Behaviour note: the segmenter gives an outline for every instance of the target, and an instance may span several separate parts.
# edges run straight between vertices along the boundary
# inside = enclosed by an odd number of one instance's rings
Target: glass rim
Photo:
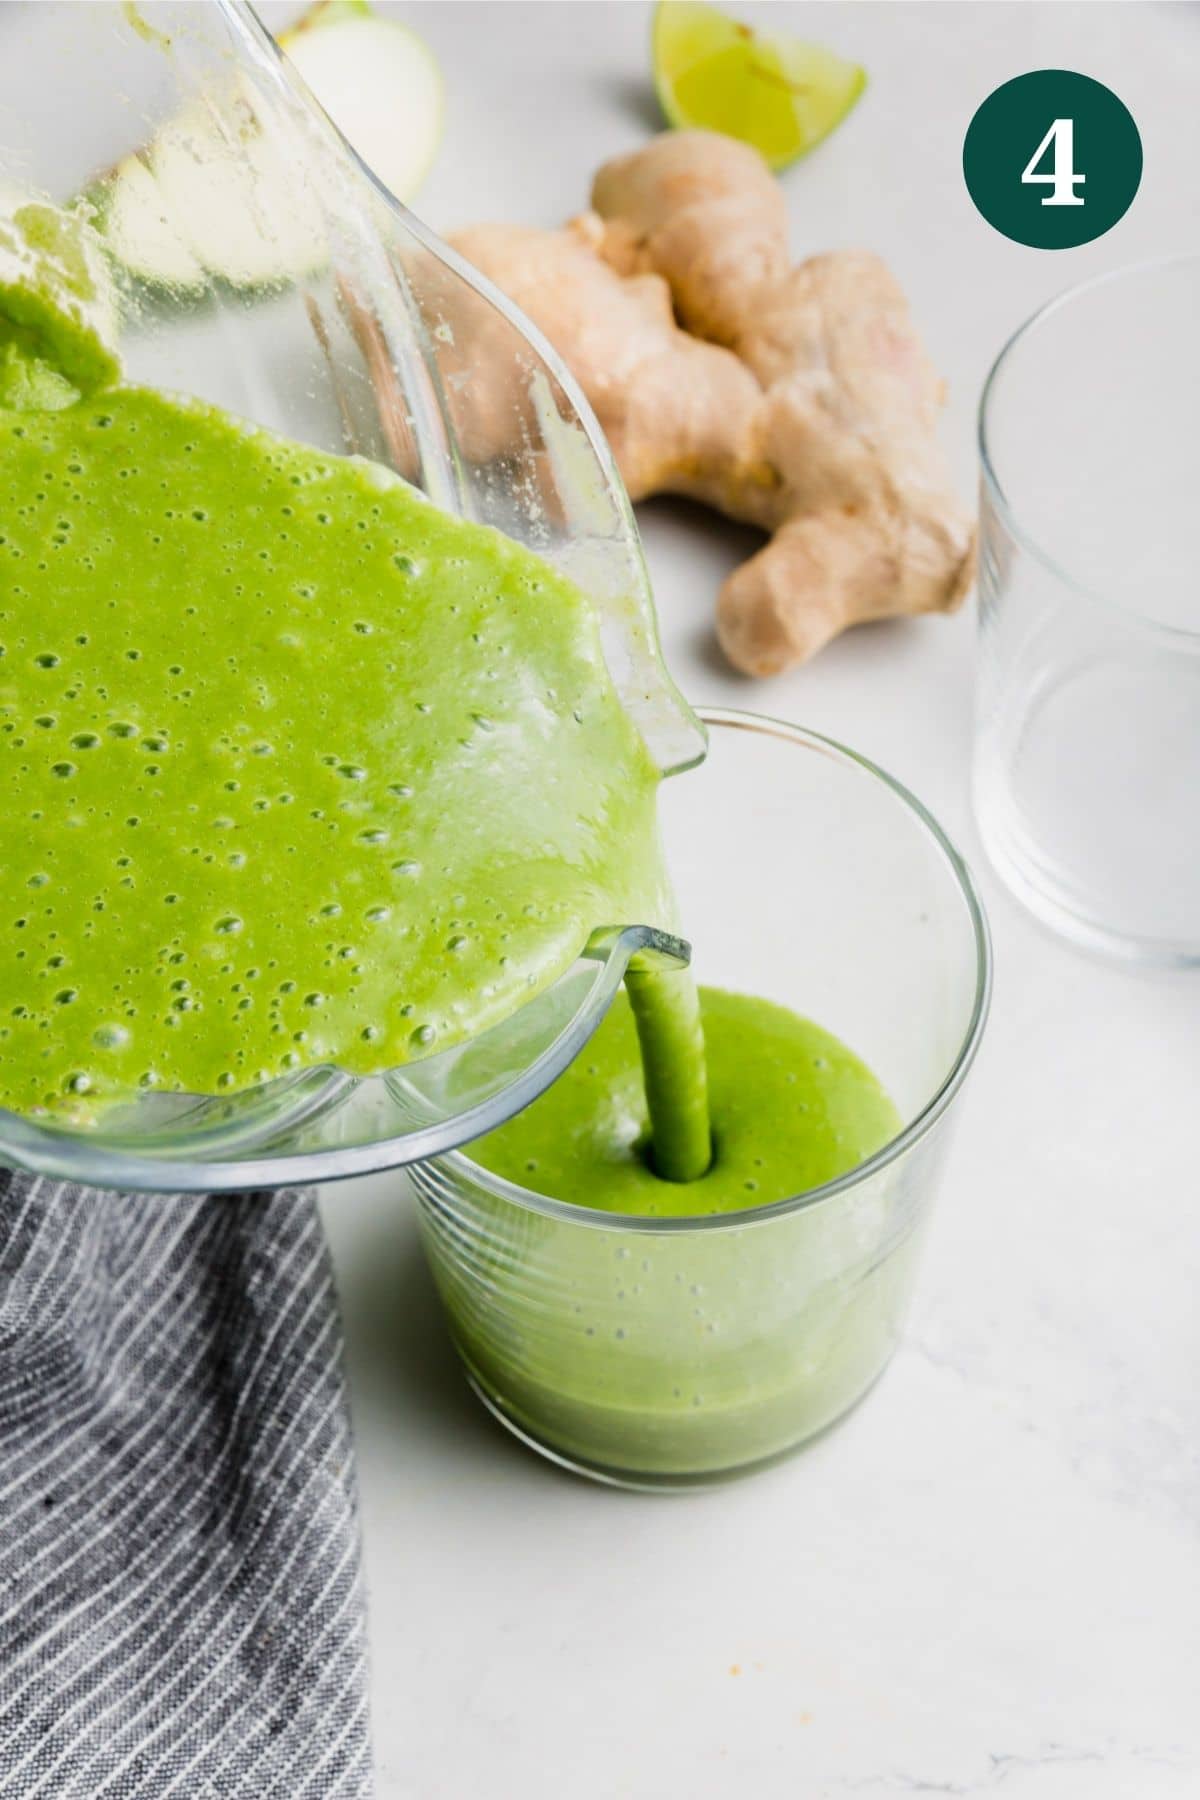
[[[663,1235],[700,1231],[739,1230],[822,1206],[870,1180],[906,1155],[939,1121],[962,1086],[979,1047],[990,1006],[993,975],[993,955],[987,919],[975,879],[955,845],[924,804],[908,788],[866,756],[821,733],[770,716],[737,709],[698,706],[695,712],[706,727],[750,732],[804,748],[861,771],[882,785],[916,820],[936,846],[966,908],[975,944],[975,984],[971,1010],[963,1037],[945,1076],[912,1120],[874,1154],[836,1179],[779,1200],[731,1213],[660,1216],[645,1214],[609,1213],[539,1193],[492,1173],[458,1148],[429,1159],[435,1167],[477,1183],[495,1197],[556,1220],[601,1230]]]
[[[977,412],[976,442],[984,486],[1012,539],[1054,578],[1077,595],[1120,616],[1124,621],[1170,644],[1189,648],[1200,646],[1200,629],[1168,623],[1139,609],[1115,592],[1095,587],[1074,575],[1018,522],[1015,509],[1000,478],[989,437],[989,419],[996,404],[998,383],[1028,338],[1081,297],[1128,280],[1191,265],[1200,273],[1200,251],[1182,251],[1144,258],[1070,284],[1046,301],[1013,330],[992,362],[982,388]]]

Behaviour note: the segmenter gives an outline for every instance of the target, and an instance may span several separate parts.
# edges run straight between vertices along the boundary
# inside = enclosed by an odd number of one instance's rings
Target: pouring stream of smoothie
[[[624,982],[637,1031],[650,1133],[650,1157],[656,1173],[665,1180],[687,1184],[704,1176],[713,1159],[708,1097],[706,1051],[699,997],[691,971],[645,972],[630,969]]]

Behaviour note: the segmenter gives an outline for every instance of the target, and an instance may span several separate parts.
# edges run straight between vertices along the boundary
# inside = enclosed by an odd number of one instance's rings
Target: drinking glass
[[[334,453],[366,456],[393,469],[442,509],[500,528],[571,575],[594,601],[613,683],[664,774],[703,756],[703,734],[661,665],[649,586],[629,503],[604,437],[569,373],[524,318],[379,185],[330,123],[243,0],[158,0],[152,5],[0,4],[0,212],[33,199],[73,208],[101,257],[127,379],[196,396],[279,433]],[[228,1097],[147,1093],[83,1126],[0,1111],[0,1161],[107,1187],[200,1191],[352,1176],[462,1142],[500,1122],[556,1076],[603,1013],[630,957],[686,958],[686,947],[637,921],[605,920],[572,969],[510,1022],[469,1045],[363,1080],[331,1067],[306,1070]]]
[[[819,1188],[734,1214],[663,1219],[604,1213],[512,1184],[458,1152],[412,1165],[423,1241],[467,1374],[479,1397],[517,1436],[555,1461],[604,1481],[635,1487],[682,1488],[757,1468],[792,1450],[847,1412],[880,1375],[898,1342],[958,1095],[984,1029],[991,976],[986,921],[968,870],[926,810],[896,782],[856,754],[800,728],[744,713],[708,710],[709,759],[661,796],[667,857],[704,982],[773,998],[829,1028],[869,1064],[890,1094],[903,1121],[897,1136],[860,1166]]]
[[[999,355],[985,387],[980,416],[982,499],[978,713],[973,782],[978,823],[988,854],[1005,881],[1034,914],[1079,945],[1142,965],[1200,965],[1200,558],[1194,521],[1200,482],[1200,256],[1189,255],[1120,270],[1064,294],[1022,327]]]

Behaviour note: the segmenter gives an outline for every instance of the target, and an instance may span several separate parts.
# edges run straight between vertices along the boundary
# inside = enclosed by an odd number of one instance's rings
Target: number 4
[[[1052,191],[1041,199],[1042,206],[1082,206],[1085,200],[1074,192],[1075,187],[1084,183],[1086,177],[1074,171],[1073,120],[1060,118],[1055,120],[1039,144],[1021,176],[1022,184],[1042,184],[1050,186]],[[1043,156],[1052,152],[1051,172],[1037,172],[1037,165]]]

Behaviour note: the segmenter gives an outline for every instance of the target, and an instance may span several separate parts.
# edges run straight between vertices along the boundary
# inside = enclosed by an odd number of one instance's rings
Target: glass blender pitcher
[[[0,190],[84,208],[103,244],[126,375],[135,382],[192,394],[294,440],[387,464],[442,509],[497,528],[548,559],[594,599],[612,680],[661,771],[671,774],[702,759],[705,736],[661,665],[649,585],[629,504],[608,448],[584,399],[552,351],[518,312],[383,189],[321,112],[244,0],[187,0],[181,4],[39,4],[0,7]],[[84,1127],[0,1110],[0,1161],[34,1171],[119,1189],[220,1190],[363,1174],[447,1151],[494,1128],[554,1081],[599,1023],[631,959],[677,967],[689,958],[686,944],[635,921],[614,921],[594,935],[571,970],[502,1024],[451,1050],[366,1079],[329,1067],[311,1068],[227,1097],[145,1093]]]

